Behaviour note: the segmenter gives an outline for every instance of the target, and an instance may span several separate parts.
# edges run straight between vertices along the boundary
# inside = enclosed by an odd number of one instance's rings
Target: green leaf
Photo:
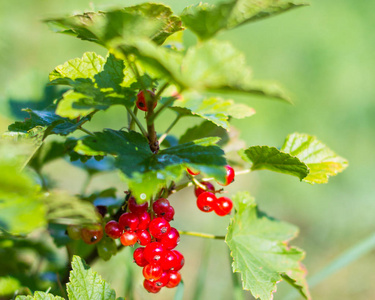
[[[207,137],[219,137],[222,139],[217,144],[221,146],[225,144],[229,141],[229,137],[227,132],[224,128],[217,126],[213,123],[209,121],[205,121],[200,124],[188,129],[187,130],[180,138],[179,140],[179,144],[181,144],[194,141],[195,140]]]
[[[168,36],[183,29],[180,18],[174,15],[169,7],[162,4],[150,3],[145,3],[137,5],[107,12],[91,12],[66,18],[50,19],[46,21],[54,31],[75,36],[81,39],[95,42],[100,44],[109,48],[119,44],[125,44],[130,40],[135,38],[144,37],[152,40],[158,44],[162,44]]]
[[[251,116],[255,113],[255,110],[243,104],[237,104],[232,100],[226,100],[216,97],[205,98],[197,93],[183,93],[183,99],[176,100],[171,108],[176,111],[182,115],[197,116],[201,117],[212,122],[218,126],[220,126],[229,131],[229,117],[237,118],[239,119]]]
[[[110,53],[106,59],[92,52],[86,52],[81,59],[79,58],[70,60],[54,69],[49,76],[50,84],[57,85],[68,85],[74,89],[66,92],[58,103],[56,113],[60,116],[72,119],[80,117],[84,117],[98,110],[106,110],[112,105],[119,104],[129,106],[133,105],[134,92],[128,87],[135,81],[134,77],[125,65],[124,61],[116,58]]]
[[[316,138],[316,137],[306,134],[293,133],[287,136],[283,146],[280,150],[298,158],[301,161],[307,165],[310,170],[309,175],[302,180],[312,184],[317,183],[327,183],[329,176],[334,176],[343,171],[348,165],[347,160],[339,156]]]
[[[247,23],[252,22],[278,14],[308,4],[298,1],[260,0],[233,0],[229,2],[220,3],[216,5],[210,5],[205,3],[201,3],[187,7],[182,13],[181,18],[184,24],[197,35],[200,39],[205,40],[211,38],[219,32],[219,31],[231,29]]]
[[[155,73],[157,77],[162,77],[178,86],[183,90],[192,89],[192,90],[225,93],[240,93],[270,97],[289,102],[290,100],[286,93],[274,83],[269,83],[252,80],[250,68],[246,65],[245,56],[228,42],[210,40],[189,48],[185,56],[176,51],[159,47],[152,43],[144,40],[137,40],[131,44],[118,50],[120,55],[122,52],[135,55],[142,64]]]
[[[255,298],[265,300],[269,300],[273,299],[273,294],[276,290],[276,284],[284,278],[295,287],[299,288],[301,293],[306,299],[310,299],[310,297],[305,277],[305,271],[301,261],[304,257],[304,252],[297,248],[289,246],[289,241],[296,236],[298,231],[295,226],[282,222],[276,220],[258,211],[257,206],[253,198],[247,192],[237,194],[233,199],[236,212],[234,216],[231,220],[226,238],[226,242],[230,248],[233,261],[232,267],[234,272],[240,272],[243,283],[243,288],[250,291]]]
[[[8,276],[6,277],[0,277],[0,297],[3,296],[9,296],[13,295],[15,291],[19,289],[21,287],[21,283],[15,278]]]
[[[53,223],[70,225],[73,224],[89,224],[96,223],[100,220],[94,206],[89,202],[70,195],[64,192],[60,191],[53,191],[47,194],[43,200],[45,204],[47,211],[47,219]]]
[[[17,295],[16,300],[63,300],[65,299],[59,296],[55,296],[49,293],[39,292],[41,291],[36,291],[34,295],[34,297],[30,296],[18,296]]]
[[[254,146],[244,150],[240,151],[241,157],[246,161],[252,163],[251,168],[252,171],[265,169],[277,172],[291,175],[296,176],[301,180],[306,177],[309,173],[309,168],[302,162],[298,158],[286,153],[279,151],[276,147],[260,146]]]
[[[8,131],[28,133],[31,130],[38,127],[42,127],[44,131],[44,138],[50,134],[68,135],[78,129],[81,125],[90,120],[90,117],[86,117],[79,120],[71,120],[64,118],[60,116],[55,113],[56,105],[51,105],[44,110],[40,111],[28,109],[23,110],[29,113],[30,117],[26,119],[22,122],[16,122],[8,127]]]
[[[88,265],[81,258],[77,256],[73,256],[72,266],[72,270],[70,273],[70,281],[67,285],[69,300],[113,300],[117,297],[114,290],[110,288],[109,284],[104,281],[96,272],[92,271]]]
[[[152,153],[149,147],[148,141],[139,133],[132,131],[128,132],[122,131],[117,131],[108,129],[103,132],[98,132],[93,136],[87,136],[82,139],[82,143],[94,151],[98,151],[114,155],[116,161],[116,165],[124,174],[130,189],[138,201],[146,201],[163,187],[169,184],[170,181],[178,181],[183,175],[188,166],[218,180],[224,180],[225,176],[225,167],[226,163],[223,152],[218,146],[214,145],[218,140],[217,138],[208,138],[187,143],[162,150],[157,154]]]

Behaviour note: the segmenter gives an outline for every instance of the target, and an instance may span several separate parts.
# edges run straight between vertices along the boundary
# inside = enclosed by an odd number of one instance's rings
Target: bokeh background
[[[236,127],[241,129],[241,138],[249,145],[281,146],[286,135],[296,131],[315,135],[339,154],[349,160],[350,166],[345,172],[331,179],[328,185],[314,186],[300,182],[294,177],[263,171],[243,176],[227,189],[231,195],[237,190],[248,190],[256,198],[260,208],[271,215],[300,226],[300,235],[293,243],[307,251],[305,262],[309,275],[314,275],[347,249],[359,243],[373,234],[375,226],[375,90],[375,17],[375,2],[350,0],[333,1],[313,0],[310,7],[303,8],[222,34],[218,38],[231,41],[245,53],[256,78],[278,80],[293,94],[294,106],[271,100],[242,97],[235,98],[254,107],[258,113],[249,119],[232,122]],[[52,33],[40,20],[49,17],[134,4],[142,1],[98,0],[94,1],[82,0],[14,0],[0,2],[0,128],[2,132],[20,115],[14,114],[28,101],[39,103],[48,96],[44,90],[50,70],[69,59],[82,56],[84,51],[95,51],[105,56],[105,50],[95,45],[67,36]],[[182,272],[185,282],[185,299],[233,299],[230,266],[226,245],[220,241],[203,241],[197,238],[183,236],[179,248],[185,255],[187,263]],[[313,298],[321,300],[375,299],[374,276],[375,252],[371,251],[354,262],[312,287]],[[229,218],[219,218],[212,214],[202,214],[196,208],[192,189],[170,198],[177,210],[174,225],[178,229],[224,234]],[[126,249],[108,263],[98,263],[93,267],[113,285],[120,297],[126,286],[127,276],[135,277],[135,299],[173,299],[174,290],[165,291],[155,296],[147,294],[141,287],[141,269],[132,267],[126,259],[131,253]],[[67,162],[59,161],[48,166],[46,171],[59,187],[76,193],[85,178],[84,173]],[[88,129],[99,130],[104,127],[121,128],[124,123],[125,110],[112,109],[97,116]],[[116,186],[121,191],[123,185],[115,172],[96,177],[89,187],[89,191]],[[292,299],[291,288],[286,284],[280,283],[274,299]],[[172,6],[178,14],[185,6],[199,1],[171,0],[162,2]],[[183,127],[181,123],[172,133],[181,134]],[[193,43],[193,38],[187,32],[186,43]],[[160,123],[161,132],[168,124]],[[249,293],[244,293],[246,299],[252,299]],[[197,120],[191,119],[191,125],[196,124]]]

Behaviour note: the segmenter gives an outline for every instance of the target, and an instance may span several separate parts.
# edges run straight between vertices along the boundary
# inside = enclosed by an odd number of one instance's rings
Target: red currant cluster
[[[221,197],[217,198],[215,195],[216,191],[214,186],[209,182],[200,182],[201,185],[205,186],[206,190],[196,185],[195,194],[197,198],[197,206],[200,210],[204,212],[208,212],[215,211],[216,214],[220,216],[224,216],[230,213],[233,207],[233,203],[231,199],[227,197]],[[233,182],[235,174],[234,170],[231,166],[227,165],[226,168],[227,171],[225,184],[218,182],[221,186],[226,186]],[[199,172],[195,172],[187,168],[188,173],[194,176],[199,174]]]
[[[184,266],[184,257],[179,251],[173,250],[178,244],[180,240],[179,232],[174,228],[170,226],[169,222],[173,220],[174,214],[174,210],[167,199],[161,198],[154,202],[152,208],[157,217],[151,220],[151,216],[148,211],[148,202],[141,205],[137,204],[134,198],[130,197],[128,201],[128,207],[129,211],[121,215],[118,222],[113,220],[108,222],[105,227],[105,231],[108,236],[114,239],[120,238],[121,243],[125,246],[132,246],[137,243],[141,246],[135,250],[133,255],[135,263],[139,266],[143,268],[144,282],[144,286],[146,290],[152,293],[156,293],[160,291],[162,287],[174,288],[181,282],[181,276],[178,271]]]

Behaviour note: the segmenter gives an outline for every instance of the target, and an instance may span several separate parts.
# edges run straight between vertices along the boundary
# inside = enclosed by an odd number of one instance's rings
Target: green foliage
[[[28,112],[30,116],[29,118],[22,122],[16,122],[8,127],[8,131],[27,133],[33,129],[37,127],[43,128],[44,136],[44,139],[47,135],[52,134],[67,135],[73,132],[86,122],[90,120],[90,117],[86,117],[79,120],[71,120],[64,118],[60,116],[55,113],[56,105],[52,105],[41,111],[34,111],[30,109],[25,109],[24,111]]]
[[[16,299],[19,300],[63,300],[64,298],[57,296],[55,296],[49,293],[47,293],[36,291],[38,292],[35,292],[34,296],[17,296]]]
[[[294,286],[299,288],[301,293],[306,299],[310,299],[305,276],[305,271],[300,261],[304,258],[304,252],[297,248],[289,246],[289,241],[296,236],[298,231],[295,226],[273,219],[258,210],[254,199],[247,193],[238,193],[233,199],[236,212],[231,220],[226,238],[226,242],[230,248],[233,259],[233,271],[241,273],[243,284],[243,288],[250,291],[255,298],[266,299],[271,300],[276,289],[276,283],[282,280],[283,278]]]
[[[220,3],[216,5],[212,5],[205,3],[201,3],[187,7],[183,12],[181,16],[183,23],[198,36],[202,40],[210,39],[220,31],[225,30],[232,29],[241,25],[279,14],[288,10],[302,6],[307,5],[307,2],[295,1],[290,1],[268,0],[264,1],[250,0],[232,0],[232,1]]]
[[[298,158],[308,166],[310,170],[309,175],[303,179],[305,182],[312,183],[328,183],[328,176],[334,176],[341,172],[346,168],[348,164],[347,160],[341,157],[336,154],[324,144],[315,137],[310,135],[294,133],[287,137],[280,151],[288,153]]]
[[[98,242],[97,248],[98,254],[103,260],[107,261],[114,255],[116,255],[117,251],[117,246],[114,240],[113,239],[106,236],[105,235],[99,243]]]
[[[251,168],[252,171],[265,169],[295,176],[308,183],[328,183],[328,176],[335,176],[347,167],[347,161],[336,154],[325,145],[314,137],[306,134],[301,134],[295,133],[288,136],[285,141],[283,146],[279,151],[277,148],[265,146],[254,146],[240,152],[241,157],[246,161],[252,163]]]
[[[0,277],[0,297],[3,296],[7,296],[12,295],[15,291],[21,287],[21,286],[20,282],[16,279],[8,276],[9,277]]]
[[[80,117],[85,117],[99,110],[107,110],[111,105],[120,104],[130,106],[133,104],[134,92],[128,88],[135,80],[133,75],[131,75],[123,60],[117,59],[110,53],[106,59],[92,52],[88,52],[83,55],[82,59],[78,58],[69,61],[55,68],[49,76],[50,84],[57,85],[67,85],[74,89],[65,93],[62,98],[58,103],[56,110],[56,114],[67,118],[74,119]]]
[[[218,137],[222,139],[217,144],[221,146],[227,143],[229,139],[229,136],[227,132],[224,128],[220,127],[209,121],[205,121],[201,123],[201,124],[188,129],[186,131],[180,138],[178,142],[182,144],[207,137]]]
[[[182,30],[180,17],[174,16],[170,8],[162,4],[146,3],[137,5],[107,12],[91,12],[66,18],[50,19],[46,21],[54,31],[63,33],[75,36],[81,39],[96,42],[109,48],[121,44],[125,44],[134,39],[140,37],[149,38],[158,44],[162,44],[169,35]]]
[[[110,288],[109,284],[104,281],[96,272],[92,271],[88,265],[78,256],[74,256],[72,263],[72,270],[70,273],[70,281],[67,285],[69,300],[106,300],[115,299],[116,295],[114,290]]]
[[[138,201],[142,202],[146,201],[163,187],[168,185],[172,181],[178,181],[184,173],[186,168],[189,167],[200,171],[219,180],[223,180],[225,175],[225,170],[223,167],[226,163],[221,149],[213,144],[217,143],[217,138],[209,138],[195,141],[162,150],[157,154],[152,153],[146,139],[139,133],[132,131],[128,132],[111,130],[106,130],[103,132],[98,132],[93,136],[87,136],[82,139],[83,145],[100,153],[116,155],[116,166],[125,174],[125,178],[131,191]],[[114,139],[118,142],[113,143]]]
[[[281,152],[277,148],[273,147],[263,146],[254,146],[244,150],[240,151],[241,157],[246,161],[252,162],[251,169],[252,171],[266,169],[299,177],[301,180],[309,174],[309,170],[307,166],[296,157],[291,156],[290,154]]]

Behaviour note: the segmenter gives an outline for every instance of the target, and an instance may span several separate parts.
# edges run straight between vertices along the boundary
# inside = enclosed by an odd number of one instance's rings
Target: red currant
[[[154,285],[154,283],[146,279],[145,278],[143,285],[146,290],[151,293],[157,293],[162,289]]]
[[[168,270],[177,266],[178,266],[178,256],[172,251],[167,251],[163,257],[162,258],[160,263],[162,267],[164,270]]]
[[[151,220],[150,214],[147,212],[143,212],[142,214],[138,215],[139,221],[138,229],[147,229]]]
[[[180,241],[180,237],[179,233],[175,228],[171,227],[170,231],[166,234],[161,237],[161,238],[157,240],[162,243],[165,248],[165,249],[170,250],[176,247]]]
[[[172,250],[171,252],[173,252],[176,256],[177,258],[175,263],[171,269],[173,269],[175,271],[179,271],[184,265],[185,261],[184,257],[180,252],[176,250]]]
[[[160,198],[154,202],[153,205],[153,209],[155,213],[155,214],[160,215],[166,212],[166,210],[170,207],[170,203],[167,199],[163,198]]]
[[[164,247],[161,243],[157,242],[152,242],[145,247],[144,254],[146,260],[151,263],[160,261],[162,257],[164,257],[166,251]]]
[[[81,232],[81,236],[84,242],[88,244],[93,244],[97,243],[102,239],[103,235],[103,226],[102,228],[101,224],[93,224],[86,227],[82,228]]]
[[[180,283],[181,279],[181,275],[178,271],[174,271],[172,270],[168,272],[169,278],[169,280],[166,286],[168,287],[166,288],[173,288],[177,286]]]
[[[150,263],[143,268],[143,277],[144,275],[145,279],[150,280],[152,281],[157,280],[161,277],[163,273],[163,269],[162,268],[159,264],[155,263]]]
[[[135,199],[134,197],[130,197],[128,201],[128,207],[130,211],[131,212],[139,216],[141,214],[144,212],[146,212],[148,208],[148,202],[146,202],[142,204],[138,204]]]
[[[112,220],[105,225],[105,231],[107,235],[113,239],[117,239],[121,237],[123,230],[120,225],[116,221]]]
[[[162,288],[163,287],[167,285],[169,281],[169,279],[170,277],[168,272],[164,271],[159,279],[155,280],[154,282],[155,286]]]
[[[152,220],[149,225],[149,230],[153,237],[154,236],[156,238],[160,238],[164,235],[168,233],[170,229],[170,225],[165,219],[161,218],[156,218]]]
[[[140,221],[136,214],[128,212],[123,214],[122,214],[119,219],[119,222],[120,226],[126,230],[130,230],[134,231],[137,230],[139,225]]]
[[[126,231],[121,235],[120,240],[122,244],[122,245],[127,246],[132,246],[137,242],[138,238],[137,234],[133,231]]]
[[[138,239],[138,243],[143,246],[145,246],[151,242],[151,234],[146,230],[138,230],[137,233]]]
[[[133,254],[134,261],[138,266],[143,267],[149,264],[149,262],[145,259],[144,254],[144,249],[146,248],[140,247],[135,250]]]
[[[169,222],[173,220],[174,218],[175,211],[173,207],[171,206],[169,206],[166,211],[161,214],[158,214],[157,216],[162,218]]]
[[[233,203],[231,199],[227,197],[221,197],[217,199],[214,209],[216,214],[220,216],[224,216],[229,214],[231,211],[233,207]]]
[[[197,171],[187,168],[187,172],[191,175],[195,176],[200,174],[200,171]]]
[[[195,194],[197,198],[201,193],[208,191],[209,192],[215,193],[215,189],[214,185],[209,182],[199,182],[203,185],[206,186],[207,190],[205,190],[201,188],[198,186],[195,187]]]
[[[146,98],[143,91],[140,91],[137,95],[137,99],[136,104],[138,108],[139,109],[143,111],[148,111],[147,103]],[[147,91],[150,96],[150,98],[153,98],[155,95],[152,91],[148,90]],[[157,104],[157,103],[155,100],[153,108],[155,108]]]
[[[201,211],[206,212],[210,212],[214,210],[215,203],[217,200],[216,196],[213,193],[209,192],[204,192],[199,195],[197,199],[197,206]]]
[[[218,182],[218,184],[223,185],[221,186],[226,186],[230,184],[234,181],[235,174],[234,169],[229,165],[227,165],[225,166],[226,170],[226,181],[223,183]]]

